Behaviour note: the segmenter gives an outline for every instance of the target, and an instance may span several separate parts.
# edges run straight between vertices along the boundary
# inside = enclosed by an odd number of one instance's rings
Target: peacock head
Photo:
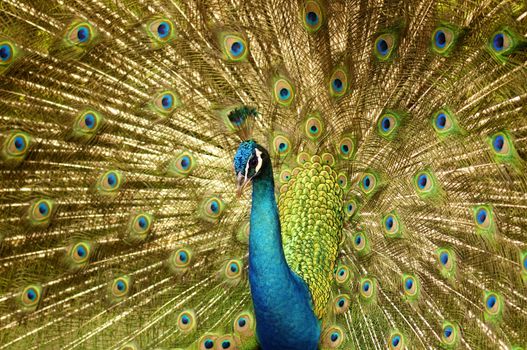
[[[234,167],[237,178],[237,191],[239,197],[243,191],[250,182],[261,173],[264,164],[269,161],[268,152],[261,146],[252,140],[243,141],[239,146],[234,158]]]

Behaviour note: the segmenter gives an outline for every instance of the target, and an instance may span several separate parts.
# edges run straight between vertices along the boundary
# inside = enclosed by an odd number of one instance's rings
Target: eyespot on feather
[[[174,38],[175,36],[175,32],[174,25],[172,21],[166,18],[160,18],[158,19],[154,19],[149,22],[146,27],[149,35],[153,40],[164,43]]]
[[[243,262],[240,260],[236,259],[232,259],[228,261],[227,261],[223,269],[223,274],[227,279],[232,280],[238,279],[241,277],[243,269]]]
[[[220,33],[220,40],[222,51],[224,55],[225,60],[233,62],[237,62],[246,60],[249,50],[247,39],[239,33],[232,32],[228,33]]]
[[[384,233],[387,237],[391,238],[400,237],[401,235],[401,230],[399,217],[395,211],[392,211],[384,216],[381,223],[383,228]]]
[[[280,158],[284,158],[290,153],[292,145],[290,140],[287,136],[282,134],[279,134],[273,137],[272,145],[272,148],[273,154],[279,156]]]
[[[214,349],[218,336],[214,334],[210,333],[206,333],[201,337],[200,338],[198,342],[198,346],[199,350],[207,350]]]
[[[54,207],[54,202],[49,199],[41,198],[35,200],[31,203],[29,208],[27,217],[29,222],[32,226],[45,226],[49,224],[53,213],[55,208]]]
[[[333,305],[333,311],[337,314],[342,314],[348,311],[350,306],[351,301],[350,300],[350,296],[347,294],[341,294],[334,298]]]
[[[179,247],[174,250],[170,255],[168,259],[169,268],[170,268],[172,272],[179,273],[185,272],[189,268],[193,261],[193,253],[191,249],[187,247]]]
[[[393,330],[392,332],[391,330],[388,340],[388,342],[390,350],[401,350],[406,348],[406,342],[405,338],[402,334],[402,333],[397,330]]]
[[[43,287],[39,284],[31,284],[24,287],[21,291],[18,297],[18,300],[20,304],[22,311],[26,312],[30,312],[36,310],[38,306],[42,299],[43,291]]]
[[[315,141],[320,138],[324,131],[324,125],[322,119],[317,115],[309,115],[304,124],[305,133],[307,137],[311,140]]]
[[[69,265],[74,269],[86,266],[89,262],[93,251],[93,243],[86,241],[79,241],[69,246],[67,253],[67,257]]]
[[[346,135],[342,136],[336,148],[337,148],[337,152],[341,159],[351,159],[354,153],[355,149],[355,144],[354,140],[351,135]]]
[[[167,175],[181,178],[189,176],[192,172],[196,166],[196,162],[195,157],[189,151],[184,151],[179,153],[170,161],[167,172]]]
[[[353,199],[350,199],[344,203],[344,212],[347,218],[349,219],[353,218],[357,211],[357,201]]]
[[[311,156],[306,152],[300,152],[297,156],[297,158],[296,159],[298,164],[301,165],[305,164],[305,163],[310,161]]]
[[[200,210],[199,210],[201,218],[212,223],[217,222],[221,217],[225,208],[224,202],[217,196],[214,195],[204,198],[200,206]]]
[[[114,278],[109,285],[110,292],[110,296],[115,302],[120,301],[130,294],[130,290],[131,284],[131,280],[129,276],[124,275]]]
[[[153,215],[146,213],[138,213],[131,216],[128,225],[128,230],[130,238],[137,240],[145,240],[151,230],[153,221]]]
[[[155,111],[162,115],[167,115],[174,111],[177,108],[181,106],[181,101],[178,95],[172,91],[167,90],[160,92],[154,97],[153,102],[153,106]]]
[[[363,174],[360,178],[359,187],[362,192],[366,195],[368,196],[372,195],[376,192],[378,187],[379,177],[375,172],[371,171],[367,171],[363,173]]]
[[[276,102],[280,105],[284,107],[289,107],[293,103],[295,96],[295,90],[293,86],[287,79],[283,78],[275,78],[273,85],[273,95]]]
[[[320,30],[325,22],[325,17],[322,5],[317,1],[304,1],[301,14],[304,27],[309,33],[315,33]]]
[[[75,136],[83,137],[90,137],[98,132],[104,120],[101,114],[93,110],[89,109],[80,113],[76,119],[73,126],[73,132]]]
[[[2,72],[8,68],[19,56],[19,52],[17,47],[13,41],[9,40],[0,38],[0,72]]]
[[[341,264],[336,267],[335,272],[335,279],[336,283],[340,286],[345,286],[349,287],[351,285],[352,275],[352,274],[348,266]]]
[[[32,140],[31,136],[27,133],[20,131],[11,131],[6,134],[2,147],[2,151],[1,153],[2,157],[6,162],[15,163],[19,163],[23,161],[28,155]]]
[[[361,278],[361,279],[359,283],[359,293],[361,297],[364,301],[372,301],[376,293],[376,280],[375,280],[371,278],[365,278]]]
[[[329,92],[332,97],[337,98],[344,96],[348,92],[349,84],[349,76],[347,71],[344,67],[340,67],[335,69],[330,78],[329,83]]]
[[[194,311],[189,309],[188,310],[184,310],[180,312],[177,318],[178,322],[177,324],[179,329],[184,333],[189,333],[195,330],[197,326],[196,315]]]
[[[244,338],[252,336],[255,334],[255,329],[256,323],[254,315],[252,312],[245,311],[236,316],[233,323],[233,328],[234,332]]]
[[[323,332],[322,337],[321,335],[322,345],[321,343],[323,349],[333,349],[338,348],[342,345],[345,340],[344,332],[340,326],[333,325],[326,328]]]
[[[460,330],[458,325],[457,324],[446,321],[444,321],[442,326],[442,330],[441,339],[442,343],[450,347],[454,346],[459,342],[460,338]]]
[[[491,234],[495,232],[495,227],[494,214],[492,206],[488,205],[479,205],[481,206],[476,206],[472,209],[476,230],[477,233],[482,234]]]
[[[484,315],[486,320],[495,322],[500,320],[503,312],[504,302],[503,297],[499,293],[492,291],[484,291]]]
[[[460,34],[459,29],[451,24],[443,23],[436,28],[432,33],[431,38],[431,47],[433,52],[440,55],[447,57],[452,53],[458,41]]]
[[[382,62],[388,61],[392,58],[395,49],[397,45],[397,38],[394,34],[390,33],[386,33],[378,36],[375,41],[374,46],[374,53],[378,60]]]
[[[121,172],[117,170],[109,170],[102,174],[97,181],[96,188],[99,193],[104,195],[108,194],[115,194],[120,188],[124,181],[124,178]]]
[[[94,39],[95,35],[95,29],[90,23],[86,22],[74,22],[70,27],[66,36],[66,40],[71,44],[80,47],[85,47],[92,43]]]

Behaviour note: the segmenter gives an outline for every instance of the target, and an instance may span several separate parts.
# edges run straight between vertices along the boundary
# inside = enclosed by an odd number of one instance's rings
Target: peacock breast
[[[314,311],[318,318],[323,318],[330,296],[334,268],[337,257],[342,234],[343,218],[343,190],[337,180],[337,173],[328,165],[321,164],[319,156],[314,156],[308,161],[293,170],[289,181],[280,188],[279,207],[282,239],[285,257],[289,266],[296,274],[302,278],[310,290]]]

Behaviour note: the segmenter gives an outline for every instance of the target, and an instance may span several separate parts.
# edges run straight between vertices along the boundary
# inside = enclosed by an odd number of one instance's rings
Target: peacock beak
[[[243,193],[243,192],[247,186],[251,181],[251,179],[244,176],[240,171],[237,175],[237,197],[240,198]]]

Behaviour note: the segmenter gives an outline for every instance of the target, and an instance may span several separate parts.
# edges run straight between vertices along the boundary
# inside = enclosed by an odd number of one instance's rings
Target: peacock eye
[[[249,165],[251,168],[255,168],[256,167],[258,163],[258,159],[256,157],[252,157],[249,162]]]

